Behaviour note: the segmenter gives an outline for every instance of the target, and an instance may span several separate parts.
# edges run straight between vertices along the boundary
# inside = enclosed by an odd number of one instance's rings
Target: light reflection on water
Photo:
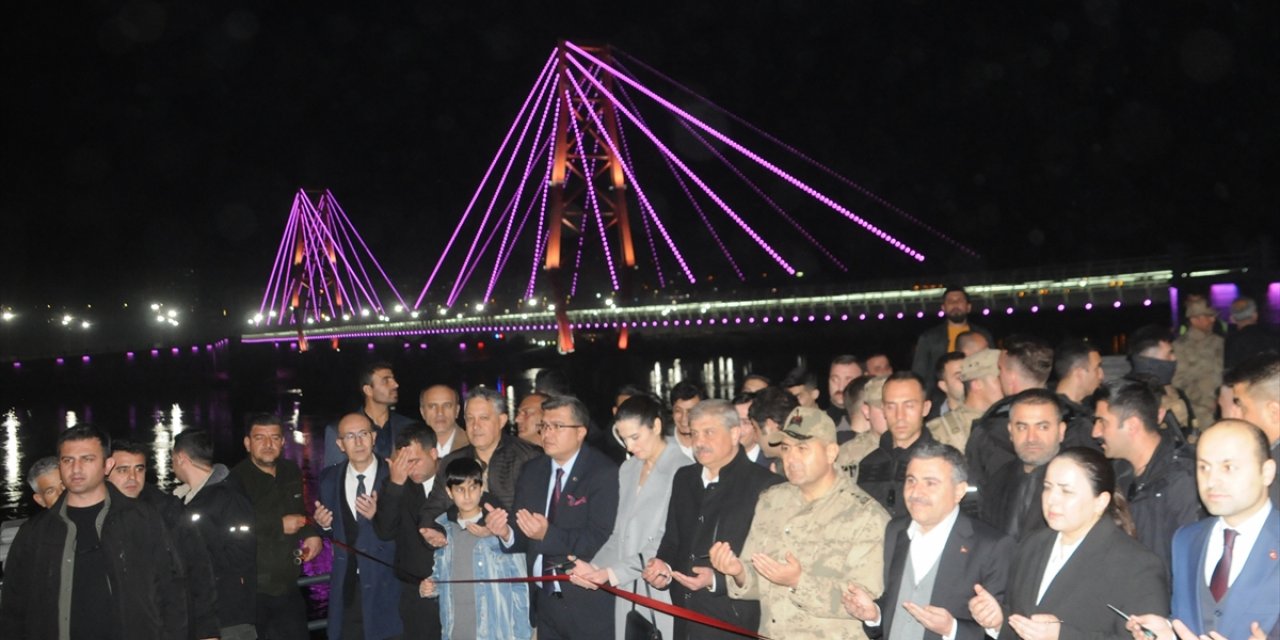
[[[24,466],[22,463],[23,453],[18,441],[17,431],[21,424],[14,409],[10,408],[5,414],[3,425],[5,429],[4,450],[4,464],[5,468],[4,479],[5,484],[4,503],[17,503],[22,499],[25,485],[22,471]]]

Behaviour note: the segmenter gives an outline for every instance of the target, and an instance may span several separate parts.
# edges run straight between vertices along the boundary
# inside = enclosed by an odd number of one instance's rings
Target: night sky
[[[856,277],[1018,267],[1171,254],[1212,255],[1270,246],[1280,199],[1276,152],[1280,147],[1280,20],[1275,2],[999,3],[975,10],[972,3],[765,2],[591,3],[248,3],[24,3],[4,20],[4,193],[0,200],[0,303],[13,305],[107,303],[161,293],[208,306],[256,307],[296,189],[330,187],[408,298],[415,296],[545,59],[560,38],[613,44],[809,154],[983,255],[976,261],[942,247],[925,267],[913,266],[845,226],[812,222],[850,260]],[[892,215],[869,207],[867,217],[893,225]]]

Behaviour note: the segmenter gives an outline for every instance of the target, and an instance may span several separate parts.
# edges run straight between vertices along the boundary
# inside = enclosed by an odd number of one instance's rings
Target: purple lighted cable
[[[651,229],[648,218],[642,206],[639,217],[641,220],[647,243],[649,246],[653,262],[658,279],[660,288],[665,288],[666,284],[664,275]],[[624,153],[624,162],[630,166],[631,160],[628,143],[623,125],[623,121],[619,119],[617,124],[622,149]]]
[[[419,296],[414,305],[415,310],[420,306],[459,233],[460,233],[470,213],[511,138],[522,119],[526,110],[536,94],[538,94],[543,83],[547,81],[547,77],[555,61],[558,52],[554,50],[547,60],[525,101],[499,147],[483,177],[477,190],[473,195],[464,212],[459,222],[448,241]]]
[[[598,200],[596,196],[595,173],[595,162],[587,156],[580,129],[577,124],[578,118],[570,118],[571,127],[575,137],[579,153],[579,158],[583,168],[583,175],[587,196],[597,220],[606,264],[608,269],[612,286],[614,292],[619,289],[618,282],[606,233],[604,220],[600,210]],[[583,108],[594,111],[590,103],[584,103]],[[601,131],[600,135],[607,136],[607,132]],[[587,232],[583,228],[582,233]],[[570,96],[566,95],[566,100]]]
[[[790,275],[794,275],[796,270],[725,202],[699,177],[693,172],[650,130],[641,122],[634,115],[597,81],[592,78],[587,79],[594,84],[597,91],[613,102],[617,111],[628,117],[662,153],[668,157],[743,230],[754,241]],[[571,63],[581,68],[581,63],[571,56],[564,56]],[[566,42],[566,46],[577,49],[574,45]]]
[[[785,150],[801,160],[852,188],[883,207],[925,230],[972,257],[981,257],[978,253],[924,222],[875,193],[784,142],[748,121],[689,88],[635,57],[615,47],[612,50],[680,90]]]
[[[511,244],[497,268],[499,275],[504,272],[509,262],[513,252],[516,241],[523,233],[532,214],[534,207],[538,202],[539,196],[536,190],[532,198],[531,198],[512,239]],[[540,186],[540,190],[546,192],[545,178]],[[541,242],[536,236],[534,240],[536,246]]]
[[[361,246],[380,273],[398,302],[404,307],[408,306],[399,293],[397,288],[386,273],[379,262],[356,229],[343,209],[332,194],[330,190],[326,189],[325,193],[332,203],[337,212],[351,232],[360,243]]]
[[[269,308],[274,307],[275,299],[275,293],[283,285],[282,281],[287,277],[288,257],[291,252],[296,230],[296,202],[287,222],[285,231],[278,250],[275,262],[259,310],[260,315],[266,316]]]
[[[691,284],[695,283],[696,279],[659,218],[654,211],[653,220],[660,233],[671,249],[688,280]],[[637,197],[644,207],[648,207],[652,213],[653,209],[643,189],[637,180],[631,168],[624,163],[621,167],[632,185],[636,188]],[[570,56],[566,55],[565,58],[581,69],[582,65]],[[656,139],[640,124],[641,131],[652,140]],[[605,140],[613,149],[616,156],[617,154],[616,146],[606,136]],[[587,78],[600,90],[601,88],[598,81],[591,77]],[[571,83],[575,90],[581,95],[583,90],[575,83]],[[614,100],[615,106],[625,113],[625,109]],[[597,122],[597,127],[601,130],[605,130],[592,113],[593,117]]]
[[[546,243],[549,239],[549,232],[544,233],[544,224],[546,216],[547,202],[551,187],[550,183],[555,155],[555,143],[553,142],[548,151],[548,162],[541,195],[541,209],[537,224],[537,232],[535,238],[535,250],[533,254],[531,269],[525,295],[526,299],[532,298],[539,264],[542,261]],[[552,92],[556,99],[552,101],[554,108],[552,122],[557,122],[560,105],[557,92]]]
[[[667,157],[663,155],[663,160],[674,178],[686,196],[723,255],[729,263],[741,282],[746,282],[746,277],[717,232],[702,208],[675,167]],[[639,112],[635,105],[623,92],[624,97],[639,118]]]
[[[833,200],[705,123],[674,104],[603,62],[598,58],[567,40],[563,45],[609,72],[613,77],[631,86],[682,118],[687,120],[713,137],[734,149],[793,186],[854,222],[885,242],[919,262],[923,262],[926,257],[922,254]],[[601,87],[596,87],[600,92],[608,97],[622,110],[616,99]],[[570,56],[564,56],[575,65],[580,64]],[[794,271],[788,267],[789,274]],[[695,178],[695,184],[701,182]]]
[[[533,111],[527,108],[531,104],[528,98],[521,110],[519,121],[524,122],[517,140],[514,146],[514,151],[509,155],[479,226],[482,230],[486,225],[504,185],[511,172],[511,168],[523,144],[533,119]],[[471,260],[479,238],[478,232],[468,249],[459,273],[465,270]],[[539,92],[533,104],[541,103],[542,92],[550,89],[553,83],[549,75],[541,85],[534,88]],[[451,307],[456,300],[460,292],[459,283],[455,281],[446,304]]]

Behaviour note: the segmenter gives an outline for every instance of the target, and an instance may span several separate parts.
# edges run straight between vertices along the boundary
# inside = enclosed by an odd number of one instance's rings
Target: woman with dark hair
[[[1123,618],[1108,608],[1108,604],[1126,613],[1145,611],[1148,607],[1166,616],[1170,599],[1167,573],[1163,561],[1134,538],[1134,528],[1124,498],[1115,493],[1115,475],[1109,460],[1093,449],[1071,447],[1058,454],[1048,465],[1041,502],[1049,528],[1034,533],[1020,544],[1012,560],[1006,602],[1002,608],[992,595],[979,588],[969,607],[976,621],[988,630],[1000,629],[999,639],[1049,640],[1131,638]]]
[[[589,563],[578,560],[570,574],[573,583],[586,589],[596,589],[598,584],[606,582],[614,586],[667,602],[670,597],[667,591],[650,591],[640,577],[644,564],[653,558],[663,537],[673,478],[677,469],[692,463],[669,433],[662,403],[650,394],[632,396],[617,408],[613,432],[631,456],[619,468],[619,504],[612,534]],[[615,608],[616,637],[624,637],[626,616],[632,608],[626,600],[617,597]],[[666,638],[672,638],[672,617],[654,612],[654,619]]]

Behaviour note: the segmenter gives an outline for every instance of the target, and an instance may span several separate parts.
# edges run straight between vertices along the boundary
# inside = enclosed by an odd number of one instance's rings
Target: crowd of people
[[[297,583],[301,564],[332,548],[326,633],[332,639],[439,638],[885,638],[889,640],[1258,639],[1280,637],[1280,352],[1247,298],[1231,305],[1235,330],[1222,337],[1215,312],[1200,299],[1188,300],[1182,333],[1147,327],[1128,335],[1129,374],[1106,380],[1100,348],[1081,340],[1052,346],[1033,335],[996,336],[969,321],[970,302],[963,289],[947,289],[941,304],[946,321],[920,336],[911,370],[895,371],[885,355],[832,357],[824,390],[817,372],[795,369],[777,381],[753,371],[733,398],[712,398],[694,382],[680,382],[663,397],[633,385],[618,390],[609,427],[597,427],[583,401],[551,375],[511,408],[505,396],[481,385],[465,393],[437,384],[419,393],[420,422],[395,412],[400,390],[390,364],[371,364],[360,375],[364,406],[327,426],[316,499],[305,505],[302,472],[282,454],[288,430],[278,415],[252,415],[244,431],[245,460],[231,468],[216,463],[209,433],[191,429],[175,436],[170,463],[180,484],[170,495],[146,482],[147,449],[82,424],[59,434],[57,455],[34,463],[27,478],[41,511],[20,528],[6,563],[0,603],[0,633],[13,638],[307,638],[306,604]],[[627,453],[621,464],[597,445],[603,433]]]

